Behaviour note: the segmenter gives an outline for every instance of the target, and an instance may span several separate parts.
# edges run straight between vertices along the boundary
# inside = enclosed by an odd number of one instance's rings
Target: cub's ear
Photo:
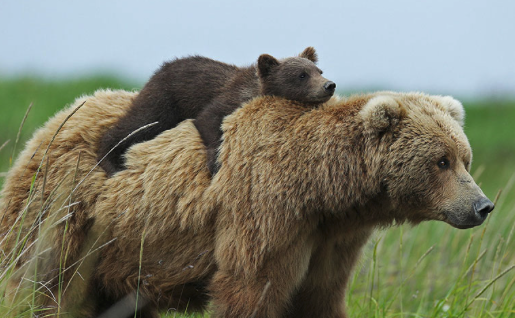
[[[316,64],[318,61],[318,57],[316,52],[314,48],[312,47],[308,47],[298,56],[304,58],[305,58],[311,61]]]
[[[273,69],[279,65],[279,61],[277,59],[270,55],[267,54],[263,54],[259,56],[258,61],[258,76],[261,78],[265,77],[269,75]]]
[[[363,121],[364,129],[372,133],[378,134],[386,131],[397,125],[401,118],[405,115],[405,111],[396,100],[389,96],[380,95],[369,100],[359,113]]]
[[[437,100],[440,104],[440,106],[456,120],[460,125],[463,128],[464,124],[465,113],[463,105],[457,100],[450,96],[437,96]]]

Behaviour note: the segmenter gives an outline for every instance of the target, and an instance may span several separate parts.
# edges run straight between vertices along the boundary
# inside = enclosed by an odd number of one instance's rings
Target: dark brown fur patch
[[[334,89],[328,90],[323,87],[327,81],[313,62],[317,60],[314,48],[308,46],[299,57],[292,57],[279,61],[267,54],[260,56],[257,65],[241,68],[203,57],[197,56],[174,60],[166,63],[158,70],[144,87],[125,116],[118,121],[103,137],[99,144],[98,161],[107,156],[99,164],[110,175],[124,168],[124,154],[130,146],[153,138],[163,131],[174,127],[183,120],[190,118],[196,119],[195,124],[207,148],[208,158],[208,166],[213,175],[219,168],[216,162],[217,150],[220,145],[222,133],[220,126],[224,117],[249,100],[260,95],[274,95],[312,104],[324,102],[332,96]],[[123,139],[137,129],[153,122],[158,123],[138,132],[114,148]],[[303,74],[307,76],[303,79],[298,78]]]

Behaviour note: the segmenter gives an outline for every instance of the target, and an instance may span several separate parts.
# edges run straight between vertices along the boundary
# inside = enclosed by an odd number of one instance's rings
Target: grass
[[[351,280],[347,297],[349,317],[515,317],[515,197],[515,136],[512,126],[515,121],[515,103],[499,100],[485,101],[464,101],[467,115],[465,129],[474,153],[472,174],[487,196],[493,200],[502,189],[497,201],[496,208],[483,226],[468,230],[457,230],[446,224],[435,222],[426,222],[416,227],[404,226],[389,228],[378,232],[365,248],[364,255]],[[18,152],[37,127],[42,125],[50,116],[80,95],[89,94],[100,88],[115,88],[132,89],[139,88],[136,84],[105,76],[67,81],[53,81],[31,78],[0,80],[0,173],[7,171]],[[32,108],[25,121],[16,146],[15,141],[27,107],[32,104]],[[183,316],[171,313],[165,317],[202,317],[201,315]],[[1,147],[9,139],[8,145]]]

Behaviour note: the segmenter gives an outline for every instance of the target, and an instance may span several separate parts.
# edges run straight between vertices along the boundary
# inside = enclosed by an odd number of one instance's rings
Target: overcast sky
[[[280,58],[298,54],[307,46],[314,46],[318,52],[321,66],[326,77],[336,82],[339,89],[376,88],[398,90],[414,90],[461,96],[481,96],[499,93],[515,94],[515,1],[485,0],[378,1],[306,0],[288,1],[268,0],[250,1],[222,0],[200,1],[166,1],[147,0],[139,2],[131,0],[117,1],[45,1],[5,0],[0,3],[0,76],[35,74],[53,77],[79,76],[99,72],[119,74],[142,82],[146,81],[162,62],[176,57],[198,54],[238,65],[247,65],[255,62],[260,54],[268,53]]]

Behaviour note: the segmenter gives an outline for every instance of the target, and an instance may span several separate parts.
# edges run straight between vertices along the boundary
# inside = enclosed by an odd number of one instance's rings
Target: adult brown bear
[[[43,151],[36,151],[38,144],[47,145],[67,110],[52,120],[37,133],[8,175],[0,204],[6,213],[2,234],[16,227],[23,220],[29,246],[14,265],[18,274],[11,277],[7,292],[11,302],[20,303],[23,297],[15,296],[28,280],[28,291],[33,290],[35,255],[45,254],[49,260],[38,267],[37,281],[47,284],[38,303],[51,313],[69,314],[74,317],[94,317],[100,314],[133,315],[136,308],[140,317],[157,317],[161,310],[204,310],[210,300],[214,317],[345,317],[344,298],[346,284],[362,247],[376,227],[405,222],[416,224],[425,220],[441,220],[461,229],[480,225],[494,207],[469,175],[471,156],[470,147],[462,129],[464,113],[460,103],[449,97],[383,92],[331,101],[316,109],[307,109],[301,104],[280,98],[264,97],[253,100],[224,120],[224,138],[219,159],[224,165],[212,180],[205,164],[205,147],[191,119],[149,141],[135,145],[127,152],[127,168],[110,178],[95,166],[94,141],[107,129],[104,121],[87,131],[82,119],[112,113],[111,117],[122,116],[118,108],[129,107],[133,94],[122,92],[101,92],[87,99],[86,103],[64,127],[50,147],[46,181],[33,185],[32,193],[44,192],[44,197],[27,201],[35,206],[47,201],[44,210],[24,208],[37,164],[30,165],[32,153],[40,163]],[[82,182],[68,199],[69,190],[59,184],[67,174]],[[16,250],[17,244],[4,245],[4,251]],[[54,150],[67,158],[52,156]],[[84,178],[90,168],[94,172]]]

